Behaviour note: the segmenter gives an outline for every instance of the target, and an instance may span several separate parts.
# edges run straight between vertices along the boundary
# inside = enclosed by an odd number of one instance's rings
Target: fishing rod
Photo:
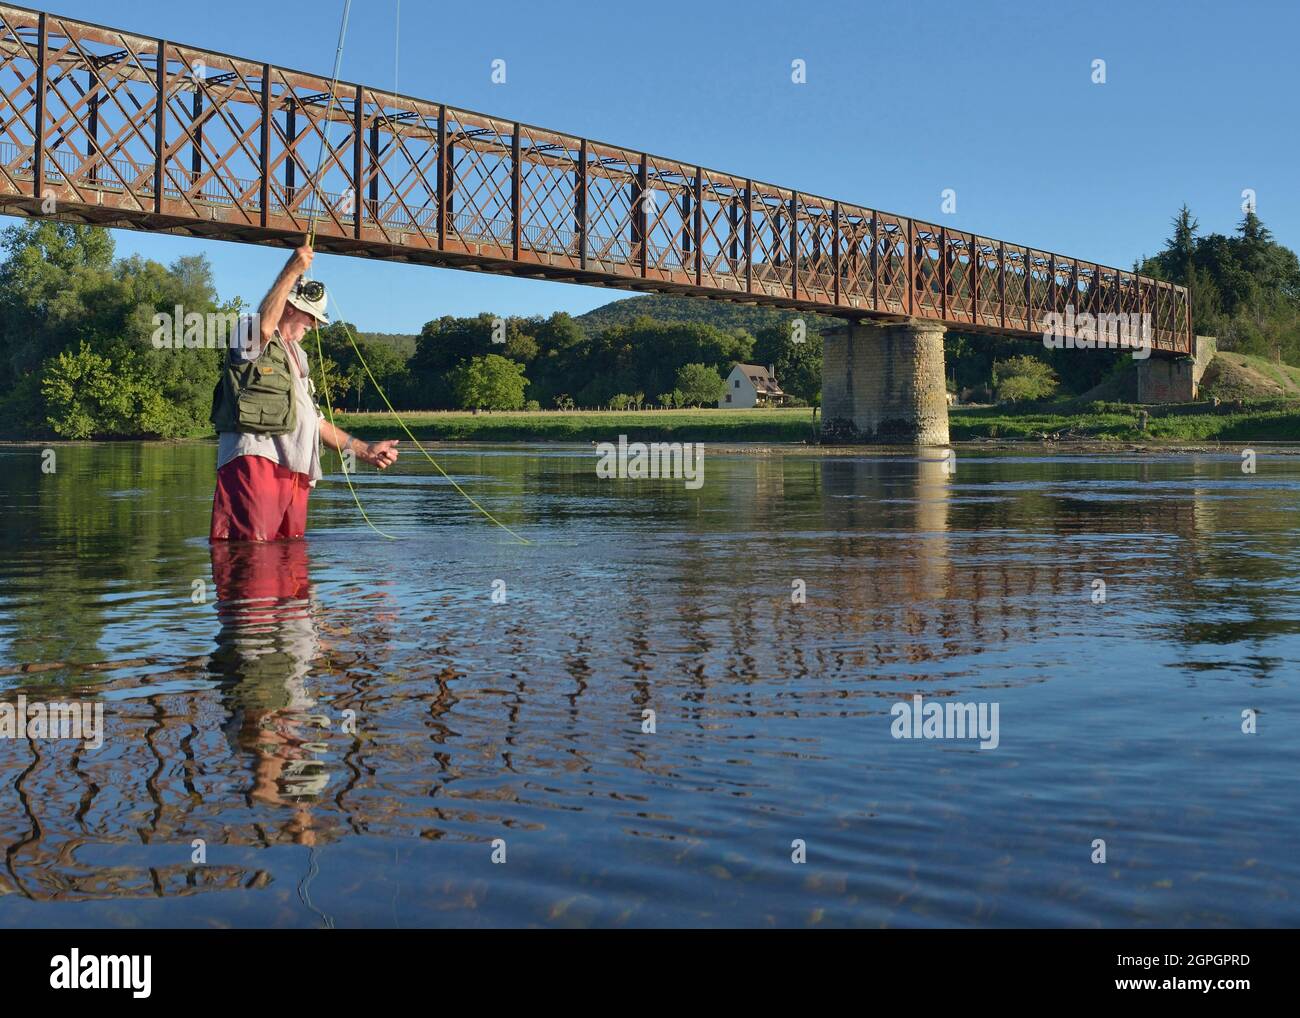
[[[329,294],[338,310],[338,320],[368,378],[401,428],[415,446],[456,491],[486,518],[523,545],[529,545],[533,543],[500,521],[478,502],[439,464],[416,438],[394,407],[368,365],[336,299]],[[332,127],[331,116],[335,100],[352,0],[345,0],[339,32],[329,98],[325,118],[325,129],[321,136],[316,169],[311,179],[314,188],[319,194],[321,170]],[[335,423],[318,320],[314,330],[329,423],[334,429]],[[391,540],[397,539],[379,529],[366,514],[344,463],[343,473],[355,503],[367,525],[379,535]],[[313,247],[316,231],[317,215],[314,207],[311,211],[307,247]],[[318,298],[325,295],[324,285],[311,279],[315,287],[320,287]],[[362,211],[357,208],[353,214],[360,216]],[[400,0],[398,0],[398,15],[400,19]],[[400,52],[400,35],[398,35],[398,52]],[[400,34],[400,20],[397,30]]]
[[[334,125],[331,115],[334,111],[334,100],[338,87],[338,76],[343,67],[343,43],[347,36],[347,24],[352,12],[352,0],[343,0],[343,17],[338,26],[338,45],[334,50],[334,73],[330,80],[329,93],[329,103],[325,105],[325,130],[316,154],[316,172],[311,174],[311,189],[320,195],[321,166],[325,164],[325,151],[329,146],[330,132]],[[321,341],[320,321],[315,321],[316,357],[321,369],[321,388],[325,394],[325,410],[328,417],[330,428],[334,428],[334,400],[330,398],[328,375],[325,370],[325,348]],[[352,500],[366,525],[381,537],[395,541],[393,534],[384,532],[370,521],[347,468],[347,461],[339,453],[339,463],[343,470],[343,480],[347,482],[347,490],[352,492]],[[307,247],[316,246],[316,209],[308,206],[307,213],[310,223],[307,230]],[[315,286],[320,287],[320,297],[325,295],[325,286],[316,281]]]

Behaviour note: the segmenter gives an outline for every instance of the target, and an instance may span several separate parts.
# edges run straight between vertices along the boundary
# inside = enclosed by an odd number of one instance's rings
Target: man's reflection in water
[[[310,805],[326,787],[330,778],[320,757],[326,747],[317,739],[324,722],[309,712],[314,703],[307,690],[306,677],[320,649],[310,597],[306,540],[271,542],[216,541],[211,546],[213,575],[217,589],[217,610],[221,626],[209,668],[225,682],[226,701],[232,715],[223,728],[235,752],[253,755],[252,799],[273,806],[294,806],[294,816],[287,830],[295,843],[313,845],[316,840]]]

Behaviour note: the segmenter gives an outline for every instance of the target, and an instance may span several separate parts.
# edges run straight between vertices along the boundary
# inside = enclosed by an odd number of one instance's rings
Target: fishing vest
[[[293,366],[283,340],[277,332],[254,360],[236,360],[234,347],[228,350],[221,375],[214,390],[210,420],[218,432],[240,432],[264,435],[279,435],[291,433],[296,425]]]

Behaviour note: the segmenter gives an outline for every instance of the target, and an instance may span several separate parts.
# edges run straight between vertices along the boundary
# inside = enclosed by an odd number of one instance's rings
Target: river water
[[[0,448],[0,702],[102,704],[104,739],[0,738],[0,926],[250,926],[611,925],[1132,926],[1295,925],[1300,885],[1300,683],[1300,458],[1260,450],[1253,475],[1236,455],[1037,455],[959,448],[956,468],[906,455],[706,453],[704,483],[599,479],[591,447],[465,447],[434,452],[449,473],[529,546],[487,522],[424,460],[407,454],[390,473],[357,478],[362,505],[391,541],[367,529],[338,473],[317,488],[305,542],[208,548],[214,448],[203,444],[89,444]],[[897,714],[920,705],[970,704],[996,726],[996,739],[909,727]]]

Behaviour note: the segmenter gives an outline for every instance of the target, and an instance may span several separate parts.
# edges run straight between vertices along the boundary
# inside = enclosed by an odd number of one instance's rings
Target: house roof
[[[737,367],[753,383],[757,391],[779,395],[784,394],[775,378],[765,366],[748,364],[738,362],[734,367],[733,372]]]

